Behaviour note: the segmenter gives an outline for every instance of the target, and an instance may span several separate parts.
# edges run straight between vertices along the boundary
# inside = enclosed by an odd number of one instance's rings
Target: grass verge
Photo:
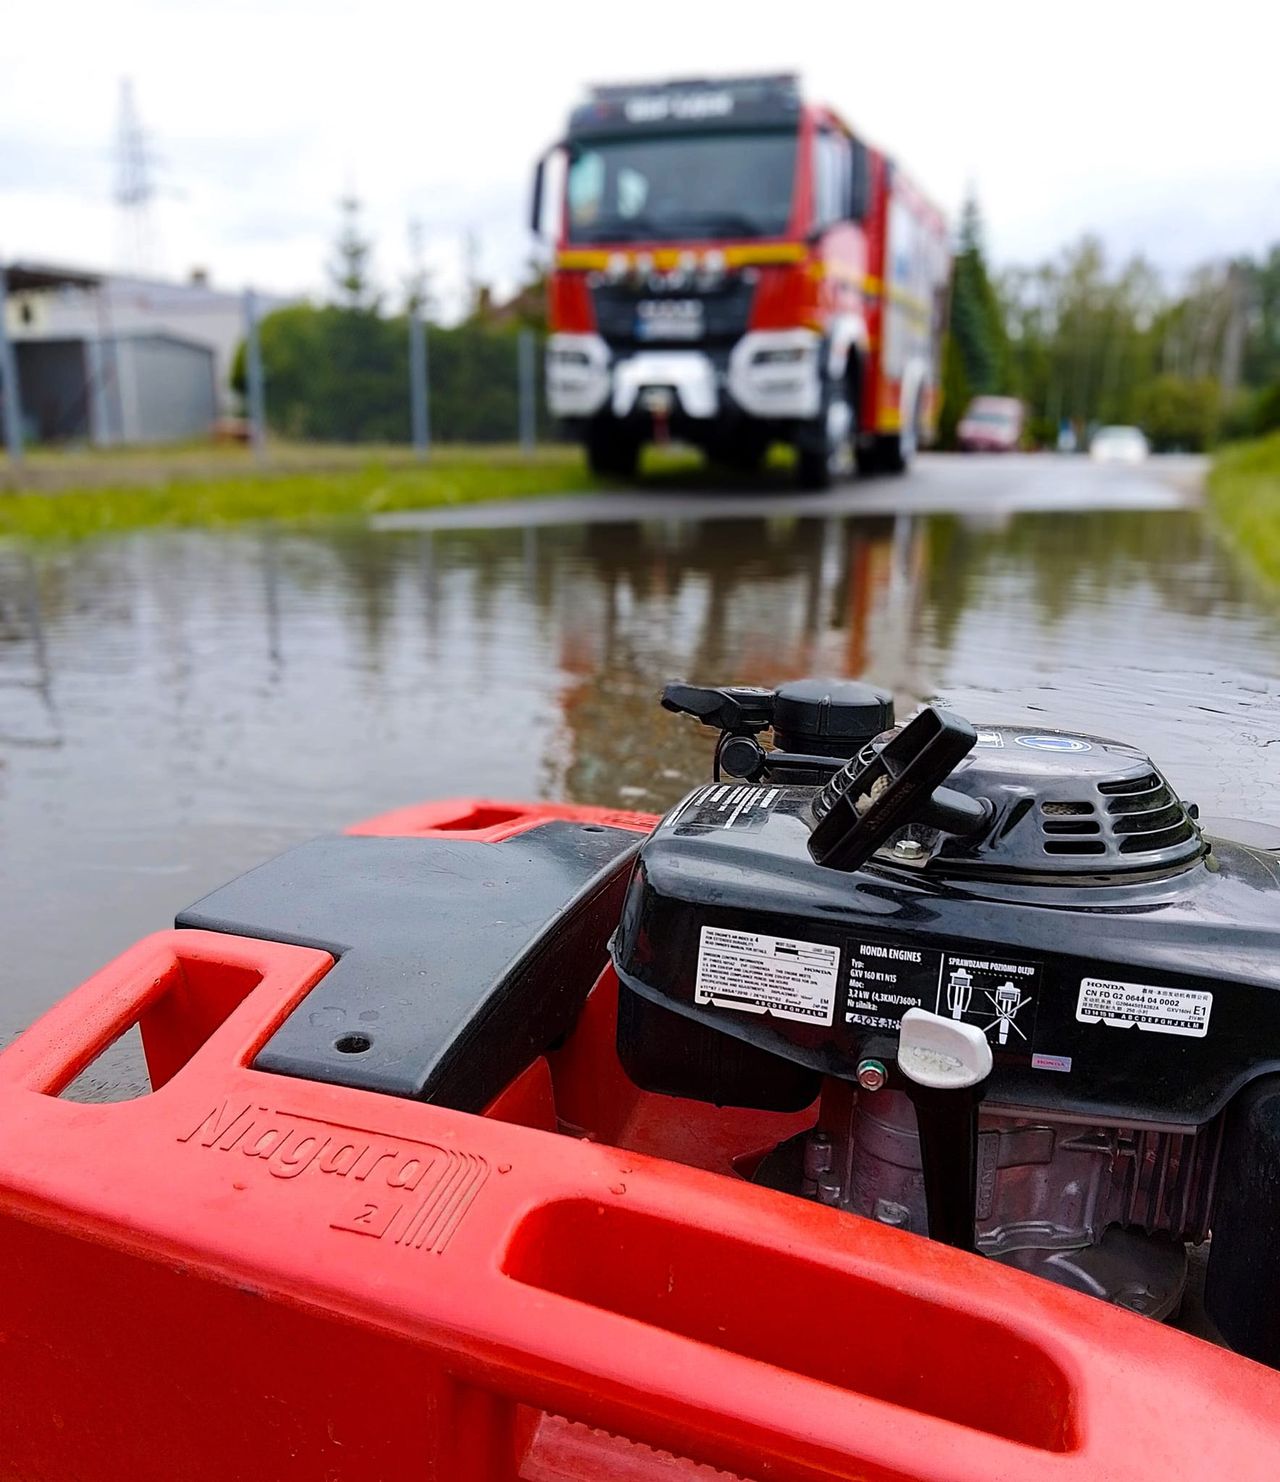
[[[319,451],[312,467],[290,453],[259,469],[247,456],[221,455],[174,459],[96,460],[62,470],[55,480],[40,466],[31,470],[35,486],[0,492],[0,536],[30,539],[76,539],[152,526],[218,526],[261,520],[303,523],[364,516],[372,513],[583,491],[598,487],[577,449],[554,447],[526,457],[509,448],[440,450],[426,464],[380,453],[334,459]]]
[[[1280,588],[1280,432],[1258,441],[1228,447],[1214,458],[1208,477],[1209,501],[1215,518],[1226,537],[1258,575],[1274,587]]]

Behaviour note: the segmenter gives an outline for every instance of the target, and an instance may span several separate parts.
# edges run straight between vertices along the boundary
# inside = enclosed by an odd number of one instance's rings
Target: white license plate
[[[636,336],[640,340],[687,341],[701,339],[704,329],[703,303],[696,299],[674,300],[643,300],[637,305]]]

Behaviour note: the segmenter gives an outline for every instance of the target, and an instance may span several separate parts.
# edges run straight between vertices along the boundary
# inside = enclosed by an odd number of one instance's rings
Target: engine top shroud
[[[641,850],[612,952],[625,995],[618,1045],[633,1076],[654,1089],[730,1104],[803,1105],[823,1073],[851,1079],[866,1056],[892,1057],[901,1016],[913,1005],[983,1026],[996,1058],[987,1102],[1169,1128],[1203,1124],[1249,1079],[1280,1066],[1280,861],[1267,851],[1204,836],[1145,754],[1121,743],[1060,732],[986,726],[969,756],[947,778],[947,789],[988,800],[987,821],[966,838],[909,820],[862,866],[847,873],[816,864],[810,850],[819,787],[729,781],[699,787],[669,813]],[[884,744],[882,737],[862,752],[864,767]]]

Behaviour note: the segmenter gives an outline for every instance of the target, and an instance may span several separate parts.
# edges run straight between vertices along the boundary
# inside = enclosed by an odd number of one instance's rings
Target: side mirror
[[[531,194],[529,222],[530,229],[535,237],[541,237],[541,230],[545,168],[548,156],[546,153],[538,159],[535,169]]]
[[[542,229],[544,188],[546,167],[551,157],[559,151],[568,148],[563,140],[550,146],[538,160],[535,168],[532,186],[528,224],[533,235],[540,238],[545,235]]]
[[[865,221],[870,211],[871,185],[869,152],[866,146],[857,139],[852,139],[850,154],[850,184],[849,188],[850,218],[858,222]]]

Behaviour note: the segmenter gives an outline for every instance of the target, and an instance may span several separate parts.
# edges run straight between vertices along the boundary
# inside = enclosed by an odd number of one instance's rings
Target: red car
[[[980,396],[971,401],[957,427],[958,445],[962,451],[985,452],[1015,452],[1020,445],[1024,420],[1024,409],[1019,399],[999,396]]]

